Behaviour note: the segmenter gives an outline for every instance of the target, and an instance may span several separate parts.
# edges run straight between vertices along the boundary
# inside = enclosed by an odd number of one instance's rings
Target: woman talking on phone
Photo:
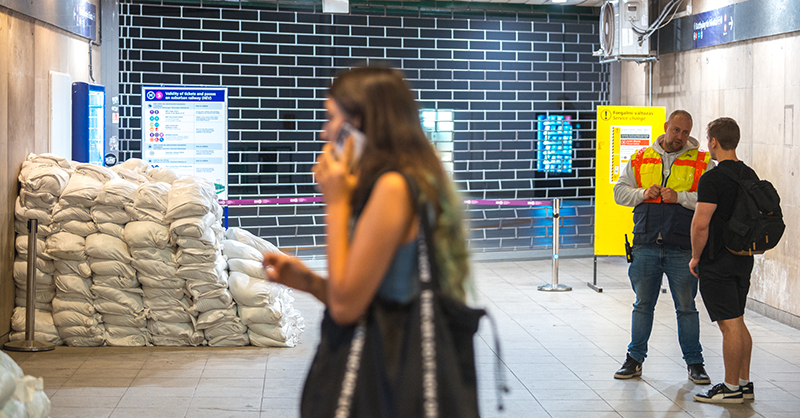
[[[325,104],[328,120],[323,126],[322,138],[327,141],[313,171],[325,203],[327,244],[327,278],[314,273],[295,258],[280,254],[265,254],[264,265],[270,280],[310,293],[326,305],[320,346],[304,390],[301,416],[325,416],[327,410],[336,409],[336,416],[430,416],[434,408],[428,400],[408,399],[407,389],[399,396],[397,386],[409,381],[402,369],[422,366],[403,364],[407,356],[390,349],[411,336],[396,315],[408,316],[406,305],[420,297],[419,253],[421,224],[420,207],[428,206],[430,225],[430,267],[435,270],[437,291],[463,303],[469,267],[460,203],[450,180],[422,129],[417,104],[400,71],[383,67],[365,67],[349,70],[339,75],[331,86]],[[375,316],[378,303],[384,318],[376,321],[377,336],[371,336],[368,324],[363,360],[354,355],[350,345],[365,317]],[[386,364],[367,364],[373,350],[372,344],[388,348],[375,363],[389,363],[389,371],[381,370]],[[349,387],[346,374],[358,361],[360,365]],[[468,409],[477,409],[477,400],[442,399],[467,403]],[[378,392],[377,399],[363,399],[370,390]],[[363,388],[364,383],[377,381],[380,388]],[[460,416],[477,416],[477,411],[459,411]],[[329,373],[328,379],[315,379],[314,374]],[[439,382],[439,397],[449,396]],[[464,379],[474,381],[474,364],[472,374]],[[345,382],[333,374],[344,373]],[[339,415],[343,406],[350,412]],[[419,393],[424,385],[420,377]]]

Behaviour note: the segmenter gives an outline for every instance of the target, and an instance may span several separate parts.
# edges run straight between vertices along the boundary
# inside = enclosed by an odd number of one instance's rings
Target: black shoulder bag
[[[356,325],[340,327],[333,321],[326,309],[321,328],[321,340],[303,389],[301,408],[301,418],[331,418],[364,417],[377,418],[452,417],[467,418],[479,416],[473,338],[485,310],[473,309],[441,292],[431,248],[430,210],[420,208],[420,228],[418,238],[418,261],[421,291],[409,304],[401,304],[376,298]],[[497,391],[507,391],[501,375]],[[413,192],[415,184],[406,177]],[[498,408],[502,408],[498,392]]]

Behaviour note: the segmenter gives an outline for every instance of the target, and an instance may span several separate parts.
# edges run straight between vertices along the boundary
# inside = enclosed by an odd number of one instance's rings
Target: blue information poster
[[[537,125],[537,171],[555,173],[568,173],[572,171],[572,154],[573,128],[570,122],[571,117],[563,115],[539,115]]]
[[[142,87],[142,159],[153,166],[162,166],[173,170],[180,176],[195,175],[214,182],[218,198],[224,200],[228,198],[227,95],[227,87]]]
[[[693,18],[693,48],[698,48],[717,45],[734,41],[734,6],[732,5],[710,11],[694,15]]]

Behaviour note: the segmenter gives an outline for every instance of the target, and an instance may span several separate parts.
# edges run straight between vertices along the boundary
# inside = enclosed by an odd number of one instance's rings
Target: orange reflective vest
[[[711,156],[708,152],[691,149],[683,153],[672,163],[669,175],[664,185],[662,160],[661,155],[650,146],[639,150],[631,161],[638,187],[646,189],[655,184],[663,185],[677,192],[685,191],[696,192],[700,176],[705,172]],[[643,202],[662,203],[661,196],[654,199],[648,199]]]

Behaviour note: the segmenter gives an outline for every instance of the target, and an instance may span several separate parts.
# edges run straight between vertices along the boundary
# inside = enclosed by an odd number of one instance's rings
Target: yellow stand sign
[[[625,255],[624,235],[628,234],[629,241],[632,241],[633,221],[632,208],[615,204],[613,189],[633,154],[642,148],[648,146],[660,135],[664,133],[664,124],[666,120],[666,110],[662,107],[597,106],[596,188],[595,208],[594,255]]]

